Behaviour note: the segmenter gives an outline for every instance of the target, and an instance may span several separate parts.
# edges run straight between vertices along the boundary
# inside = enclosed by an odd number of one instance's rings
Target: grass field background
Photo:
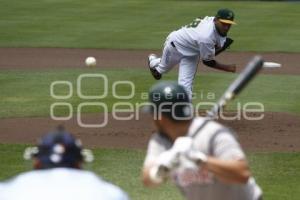
[[[0,24],[1,30],[0,47],[52,47],[126,49],[160,49],[168,33],[192,21],[197,16],[214,15],[219,8],[225,6],[234,10],[236,14],[237,26],[231,27],[230,36],[236,41],[229,51],[245,51],[300,52],[300,20],[300,3],[294,2],[210,1],[146,0],[30,0],[25,1],[9,0],[1,0],[0,13]],[[65,80],[72,82],[74,87],[74,96],[70,99],[62,101],[71,103],[75,107],[83,101],[76,94],[76,79],[80,73],[103,73],[109,77],[109,93],[107,98],[103,100],[110,108],[117,100],[111,96],[111,84],[118,80],[133,80],[136,85],[136,96],[129,102],[141,102],[140,94],[148,91],[150,85],[154,83],[147,70],[126,70],[71,69],[52,70],[0,70],[0,118],[7,118],[31,116],[49,116],[49,108],[51,103],[58,102],[50,97],[50,85],[52,81]],[[95,149],[96,161],[91,168],[97,173],[107,179],[119,185],[127,191],[133,199],[182,199],[175,187],[169,185],[153,190],[148,190],[142,187],[139,177],[145,151],[131,150]],[[252,170],[258,182],[262,187],[265,195],[264,199],[280,200],[284,199],[295,200],[300,198],[299,182],[300,178],[300,153],[278,153],[248,152],[249,159]],[[229,108],[233,109],[236,102],[260,101],[264,104],[266,111],[300,114],[300,78],[296,75],[260,75]],[[0,140],[0,181],[10,177],[20,172],[31,169],[30,163],[23,162],[21,156],[25,145],[11,144],[3,144]],[[195,103],[206,99],[206,94],[210,92],[215,93],[216,100],[236,75],[221,73],[206,73],[197,75],[194,90],[202,92],[203,99],[199,93]],[[84,90],[87,94],[96,94],[103,89],[99,80],[94,79],[85,83]],[[56,94],[66,94],[66,87],[57,87]],[[176,72],[167,75],[166,79],[176,80]],[[62,109],[57,111],[59,115],[63,115],[66,111]],[[85,112],[99,112],[99,110],[90,109]],[[119,88],[124,90],[124,94],[128,94],[128,88]]]
[[[49,116],[50,108],[51,104],[57,102],[67,102],[72,104],[75,111],[78,104],[84,102],[104,102],[111,112],[113,104],[120,102],[141,103],[147,101],[147,94],[150,85],[155,82],[149,74],[148,70],[124,70],[75,69],[36,71],[26,70],[10,70],[6,71],[2,70],[0,76],[0,83],[2,87],[0,89],[0,108],[0,118],[20,117],[29,116]],[[259,102],[263,104],[266,111],[279,112],[288,112],[296,114],[300,114],[300,94],[298,90],[300,87],[300,77],[291,75],[260,75],[236,100],[227,107],[231,110],[236,110],[237,101],[243,105],[248,102]],[[196,98],[194,101],[196,105],[199,102],[216,102],[228,86],[234,79],[237,75],[221,73],[207,73],[203,74],[199,73],[196,78],[194,88]],[[103,79],[95,78],[83,79],[82,84],[82,92],[86,95],[102,95],[106,89],[108,96],[99,100],[90,100],[80,99],[77,94],[77,78],[84,73],[102,74],[107,76],[108,80],[108,89],[104,88]],[[56,100],[50,96],[50,86],[53,81],[70,81],[73,86],[73,95],[70,99],[64,100]],[[112,95],[112,85],[117,81],[131,81],[134,85],[134,97],[127,100],[120,100]],[[119,85],[116,89],[117,95],[129,95],[131,92],[131,87],[127,85]],[[58,85],[53,88],[56,95],[67,95],[69,92],[68,87],[64,85]],[[64,115],[69,112],[61,106],[54,112],[58,115]],[[176,80],[177,74],[175,72],[167,75],[163,80]],[[92,107],[82,111],[86,113],[93,112],[101,112],[101,110]],[[202,109],[207,109],[210,107],[206,106]]]
[[[143,0],[90,0],[86,1],[78,0],[28,0],[24,1],[12,0],[2,0],[0,10],[0,24],[1,30],[0,47],[65,47],[131,49],[160,49],[163,42],[169,32],[189,23],[197,16],[213,16],[220,7],[228,7],[235,11],[238,25],[233,27],[230,34],[236,41],[231,48],[232,51],[267,51],[300,52],[300,20],[300,4],[296,2],[284,2],[212,1]]]

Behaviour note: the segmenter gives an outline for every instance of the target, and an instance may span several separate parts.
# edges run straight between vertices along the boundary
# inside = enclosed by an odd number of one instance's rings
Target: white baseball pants
[[[168,37],[165,42],[161,58],[153,59],[155,60],[151,61],[151,66],[155,66],[157,71],[162,74],[166,73],[167,72],[172,69],[175,65],[179,64],[178,83],[179,84],[185,87],[187,92],[188,92],[190,99],[192,99],[192,91],[194,78],[197,71],[197,67],[199,60],[199,56],[184,56],[179,52],[177,51],[176,46],[174,47],[171,42],[173,42],[170,37]]]

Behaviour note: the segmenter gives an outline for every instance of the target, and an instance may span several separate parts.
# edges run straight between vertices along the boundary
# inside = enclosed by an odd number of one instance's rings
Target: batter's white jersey
[[[88,171],[65,168],[52,168],[54,169],[36,170],[24,173],[7,182],[0,184],[0,200],[5,200],[73,200],[128,200],[126,193],[116,186],[102,180],[95,174]]]
[[[221,182],[210,172],[205,169],[201,168],[199,169],[190,169],[174,171],[171,176],[174,182],[180,189],[186,198],[190,200],[202,199],[203,200],[258,200],[262,194],[262,191],[256,183],[253,177],[250,178],[247,184],[226,184]],[[239,144],[229,130],[223,126],[213,121],[205,122],[204,118],[195,118],[190,127],[187,135],[193,135],[194,133],[198,133],[194,139],[194,148],[208,155],[225,160],[240,159],[246,159],[244,153]],[[148,166],[155,161],[160,154],[161,153],[171,148],[172,145],[170,141],[160,135],[156,134],[150,140],[144,166]],[[200,128],[205,124],[204,128]]]

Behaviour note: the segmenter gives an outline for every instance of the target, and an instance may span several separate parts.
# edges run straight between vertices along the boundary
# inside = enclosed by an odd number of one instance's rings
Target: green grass
[[[86,102],[101,102],[107,105],[109,112],[116,102],[142,103],[147,101],[147,93],[151,85],[155,82],[146,70],[124,70],[75,69],[35,71],[25,70],[11,70],[1,71],[0,78],[0,109],[0,118],[20,117],[29,116],[49,116],[51,104],[57,102],[66,102],[72,104],[75,113],[79,103]],[[300,114],[300,104],[298,100],[300,96],[299,90],[300,86],[300,80],[299,76],[285,75],[259,75],[237,99],[236,101],[230,104],[228,108],[236,111],[236,103],[239,102],[243,105],[248,102],[259,102],[263,103],[266,111],[270,111],[287,112]],[[197,98],[194,103],[206,101],[215,102],[234,79],[236,75],[221,73],[207,73],[203,74],[199,73],[196,78],[194,90]],[[77,86],[76,81],[78,76],[84,73],[99,73],[107,75],[108,79],[108,92],[107,97],[97,100],[85,100],[78,97],[76,90]],[[63,81],[61,80],[70,81],[73,86],[73,96],[65,100],[56,100],[50,96],[50,86],[53,81]],[[124,80],[131,80],[135,86],[134,91],[134,96],[128,100],[121,100],[112,96],[112,85],[118,81]],[[91,78],[93,79],[83,79],[82,86],[82,93],[86,95],[100,95],[104,93],[104,88],[102,79]],[[129,95],[131,92],[129,85],[116,85],[116,93],[119,95]],[[57,85],[54,90],[55,95],[67,95],[69,91],[67,86],[61,86]],[[94,107],[87,107],[83,109],[83,113],[99,112],[103,112],[103,109]],[[66,115],[67,109],[63,107],[58,107],[55,110],[55,115]],[[177,72],[172,72],[165,76],[163,80],[176,80]],[[124,107],[118,108],[125,109]]]
[[[155,189],[146,189],[141,185],[140,174],[145,152],[140,150],[127,150],[98,149],[94,150],[96,161],[91,165],[86,168],[94,171],[105,179],[118,185],[128,192],[132,199],[182,199],[180,193],[171,184],[167,184],[162,187]],[[263,190],[265,199],[280,200],[285,199],[292,200],[296,200],[300,198],[300,187],[298,183],[300,176],[300,153],[248,153],[251,168],[256,180]],[[30,170],[30,163],[25,163],[21,157],[25,145],[0,144],[0,156],[1,160],[0,171],[0,180],[7,179],[20,172]]]
[[[300,169],[300,153],[249,153],[248,156],[249,156],[250,166],[255,177],[257,182],[260,184],[264,192],[264,199],[270,199],[274,200],[276,199],[295,200],[300,198],[300,187],[299,183],[300,175],[299,171]]]
[[[135,80],[136,86],[135,92],[138,94],[148,91],[148,87],[152,84],[153,81],[149,75],[149,80],[145,80],[146,72],[135,70],[113,70],[73,69],[71,70],[59,70],[39,71],[21,70],[3,71],[0,75],[0,83],[2,87],[0,89],[0,99],[1,117],[39,116],[49,116],[50,104],[57,102],[64,102],[71,103],[75,108],[75,113],[78,104],[82,102],[105,102],[111,111],[112,104],[120,100],[112,97],[112,84],[121,80]],[[79,98],[76,91],[76,81],[79,75],[83,73],[95,73],[95,72],[107,75],[108,77],[108,95],[106,98],[98,100],[84,100]],[[73,86],[73,97],[66,100],[56,100],[50,96],[50,86],[53,81],[70,81]],[[105,90],[103,84],[103,79],[92,78],[91,80],[83,79],[82,84],[82,93],[85,95],[101,95]],[[130,87],[127,85],[120,85],[116,87],[116,93],[119,95],[128,95]],[[54,92],[57,95],[64,95],[68,94],[68,87],[55,87]],[[140,95],[136,95],[134,99],[130,99],[131,102],[140,100]],[[99,112],[93,108],[91,109],[85,109],[84,112]],[[64,113],[64,110],[57,109],[57,114]]]
[[[300,93],[298,89],[300,86],[300,81],[299,76],[285,75],[263,75],[261,74],[254,79],[241,94],[237,97],[235,101],[231,102],[227,107],[230,111],[231,109],[236,110],[237,108],[237,103],[240,103],[242,106],[249,102],[258,102],[263,104],[266,111],[281,112],[300,113],[300,104],[298,100],[296,100],[300,98]],[[196,86],[194,91],[199,91],[208,97],[210,93],[215,93],[216,99],[220,97],[237,75],[219,73],[215,74],[211,73],[209,74],[205,74],[199,77],[195,80]],[[201,98],[195,101],[202,101],[200,93],[199,95],[197,95]],[[213,100],[214,103],[216,100]]]
[[[236,41],[230,50],[237,51],[267,51],[300,52],[300,20],[300,4],[289,2],[260,2],[212,1],[142,0],[90,0],[86,1],[78,0],[29,0],[25,1],[9,0],[2,0],[0,10],[0,24],[1,30],[0,47],[54,47],[99,48],[130,49],[160,49],[163,42],[169,32],[191,22],[194,18],[199,16],[214,15],[219,8],[224,6],[235,10],[238,25],[233,27],[230,34]]]

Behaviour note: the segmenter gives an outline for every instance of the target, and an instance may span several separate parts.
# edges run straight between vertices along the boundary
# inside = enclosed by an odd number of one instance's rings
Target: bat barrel
[[[246,66],[245,68],[239,75],[235,80],[229,87],[223,95],[210,111],[207,112],[207,117],[211,119],[212,119],[216,118],[219,113],[220,109],[224,107],[227,103],[229,100],[234,99],[234,97],[242,91],[245,87],[260,70],[263,66],[264,62],[261,56],[254,56]]]

